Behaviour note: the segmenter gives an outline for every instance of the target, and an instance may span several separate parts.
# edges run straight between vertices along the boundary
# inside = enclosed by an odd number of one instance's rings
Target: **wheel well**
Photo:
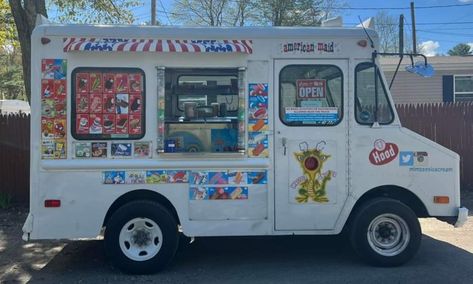
[[[413,210],[417,217],[429,217],[428,211],[423,203],[415,194],[408,190],[398,186],[388,185],[377,187],[372,189],[363,194],[357,201],[355,205],[351,211],[350,215],[344,226],[344,232],[348,229],[352,219],[356,212],[361,206],[365,202],[374,198],[382,197],[391,198],[399,201],[409,207]]]
[[[159,203],[165,207],[173,216],[178,224],[180,224],[179,218],[176,210],[172,204],[167,198],[160,194],[156,192],[142,189],[137,189],[139,190],[134,190],[126,193],[121,196],[115,200],[108,210],[104,219],[103,226],[105,226],[110,218],[116,210],[125,204],[132,201],[139,200],[148,200],[155,201]]]
[[[418,217],[429,217],[428,211],[423,203],[415,194],[408,190],[399,186],[389,185],[374,188],[363,194],[358,200],[353,208],[352,212],[360,206],[366,201],[378,197],[383,197],[395,199],[403,203],[412,209]]]

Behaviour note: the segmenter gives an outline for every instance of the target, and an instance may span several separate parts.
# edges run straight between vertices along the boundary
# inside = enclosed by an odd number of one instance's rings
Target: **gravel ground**
[[[339,237],[315,236],[254,237],[234,238],[200,238],[194,243],[179,251],[173,264],[163,272],[155,275],[133,276],[123,274],[109,265],[103,257],[103,245],[101,241],[80,241],[74,242],[52,241],[37,241],[25,243],[21,239],[21,228],[27,214],[27,209],[23,207],[16,207],[6,210],[0,209],[0,283],[88,283],[111,282],[115,283],[142,282],[182,283],[192,282],[203,283],[236,283],[245,282],[258,283],[283,282],[354,283],[358,282],[389,283],[423,283],[430,282],[467,283],[473,279],[473,216],[470,216],[466,225],[458,229],[432,218],[420,220],[424,235],[420,250],[414,259],[404,266],[396,268],[373,268],[362,263],[349,248],[345,240]],[[473,209],[473,193],[462,196],[468,208]]]

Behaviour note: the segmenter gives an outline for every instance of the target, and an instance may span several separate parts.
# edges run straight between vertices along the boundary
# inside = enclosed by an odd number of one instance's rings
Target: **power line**
[[[339,10],[408,10],[411,8],[409,7],[340,7],[335,9]],[[473,2],[468,4],[457,4],[443,5],[423,6],[416,6],[415,9],[428,9],[443,8],[462,7],[469,6],[473,6]],[[327,9],[330,7],[318,7],[321,9]]]
[[[473,21],[467,21],[463,22],[432,22],[416,23],[416,25],[460,25],[469,24],[473,24]],[[395,23],[386,23],[384,24],[379,24],[382,25],[393,25],[397,26],[399,24]],[[356,25],[360,23],[358,23],[345,23],[348,25]],[[412,24],[407,24],[407,23],[405,24],[409,26]]]
[[[159,1],[159,2],[167,19],[169,24],[173,25],[172,24],[172,23],[169,16],[168,12],[166,10],[165,6],[164,6],[162,1],[160,0]]]
[[[445,35],[454,36],[473,36],[473,34],[456,33],[446,32],[429,31],[425,30],[418,30],[418,31],[426,33],[435,34]]]

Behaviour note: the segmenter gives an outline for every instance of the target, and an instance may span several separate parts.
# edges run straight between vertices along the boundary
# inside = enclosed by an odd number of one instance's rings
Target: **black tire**
[[[175,254],[178,247],[179,237],[177,222],[167,209],[158,203],[152,201],[138,200],[126,204],[119,208],[111,217],[106,226],[104,239],[105,251],[107,257],[111,263],[125,273],[136,274],[148,274],[158,272],[167,266],[171,261]],[[121,230],[127,223],[136,218],[147,218],[155,222],[158,226],[162,233],[162,240],[156,240],[161,243],[161,247],[155,256],[147,260],[139,261],[129,258],[120,247],[119,238]]]
[[[402,265],[411,259],[415,255],[419,248],[422,235],[421,228],[417,217],[413,211],[407,206],[399,201],[387,198],[378,198],[365,202],[355,213],[349,234],[352,247],[359,256],[368,263],[375,266],[389,267]],[[384,245],[384,241],[392,247],[381,248],[376,244]],[[378,230],[370,230],[374,233],[369,233],[369,227],[373,221],[373,228],[378,228]],[[401,232],[397,241],[397,232]],[[374,224],[381,224],[376,227]],[[396,228],[396,221],[398,226]]]

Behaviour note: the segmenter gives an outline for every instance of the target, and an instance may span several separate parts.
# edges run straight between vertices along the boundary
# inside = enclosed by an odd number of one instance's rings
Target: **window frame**
[[[332,64],[290,64],[285,66],[279,71],[278,78],[278,88],[279,92],[278,97],[278,104],[279,108],[278,110],[279,116],[279,120],[285,125],[289,127],[333,127],[339,125],[343,121],[344,117],[344,95],[345,97],[344,89],[345,91],[344,84],[344,73],[342,69],[338,65]],[[281,75],[284,70],[289,67],[294,67],[292,66],[303,67],[321,66],[326,67],[335,67],[340,72],[341,76],[341,98],[340,105],[341,111],[339,111],[340,116],[336,124],[331,124],[303,124],[301,123],[295,124],[291,122],[290,123],[286,122],[283,118],[284,114],[281,109],[282,95],[282,86]],[[328,79],[324,79],[327,81],[326,85],[328,89]]]
[[[470,92],[457,92],[456,89],[456,78],[459,77],[471,77],[473,80],[473,74],[455,74],[457,75],[453,75],[453,102],[464,102],[466,101],[460,100],[462,101],[457,101],[456,96],[458,95],[456,94],[463,95],[471,95],[471,100],[468,101],[473,101],[473,90]]]
[[[108,67],[87,66],[83,67],[77,67],[72,70],[70,80],[71,78],[71,112],[70,116],[71,121],[70,126],[71,136],[78,141],[102,141],[125,140],[140,140],[144,138],[146,134],[146,74],[143,69],[136,67]],[[142,130],[141,134],[128,134],[128,137],[121,136],[111,137],[111,134],[78,134],[76,127],[77,112],[76,111],[76,73],[92,73],[94,72],[107,73],[137,73],[141,74],[143,78],[142,91],[141,95],[142,99],[141,119],[142,123],[141,126]],[[110,137],[102,137],[105,135],[109,135]]]
[[[389,99],[389,95],[384,82],[379,66],[374,66],[377,65],[372,63],[374,62],[364,61],[366,62],[361,62],[356,65],[354,69],[354,101],[355,99],[354,106],[354,114],[356,122],[360,125],[367,125],[371,126],[372,124],[376,122],[380,124],[381,125],[388,125],[392,124],[395,120],[395,113],[392,104],[391,100]],[[358,81],[358,70],[357,72],[358,67],[363,64],[367,64],[371,65],[371,67],[376,69],[378,77],[381,83],[381,85],[383,89],[385,98],[388,103],[389,109],[392,115],[392,119],[388,122],[382,122],[382,123],[378,121],[368,122],[361,122],[358,120],[357,111],[360,103],[359,103],[357,91]]]

